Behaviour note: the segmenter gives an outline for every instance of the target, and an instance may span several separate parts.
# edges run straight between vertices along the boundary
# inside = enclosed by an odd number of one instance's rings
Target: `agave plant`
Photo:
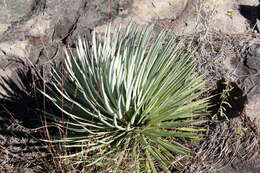
[[[167,31],[162,31],[154,38],[152,25],[141,30],[134,24],[130,24],[123,33],[116,28],[111,35],[111,28],[109,26],[102,40],[94,31],[91,43],[79,38],[76,50],[77,55],[70,50],[66,50],[66,56],[64,64],[64,73],[57,69],[53,69],[54,86],[55,90],[51,93],[44,93],[65,115],[64,121],[56,116],[50,115],[51,120],[56,122],[56,126],[61,126],[66,129],[68,133],[66,137],[61,137],[50,142],[61,142],[68,148],[76,148],[76,152],[62,157],[87,156],[84,161],[89,166],[103,161],[114,159],[115,172],[125,159],[132,164],[136,172],[145,170],[155,172],[162,169],[167,172],[176,162],[176,155],[185,155],[189,153],[189,149],[182,143],[183,139],[193,140],[199,138],[201,130],[194,125],[207,121],[198,117],[203,115],[203,111],[207,105],[207,99],[198,99],[202,92],[203,78],[194,72],[195,60],[189,52],[185,51],[175,38],[165,41]]]

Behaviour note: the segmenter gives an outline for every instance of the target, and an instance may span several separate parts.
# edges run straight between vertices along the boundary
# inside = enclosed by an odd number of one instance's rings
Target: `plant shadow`
[[[51,88],[49,83],[45,83],[44,79],[42,78],[44,69],[42,68],[35,70],[31,67],[26,66],[16,71],[15,76],[9,77],[0,76],[0,89],[1,87],[0,96],[0,162],[5,163],[4,168],[0,163],[0,171],[8,172],[10,165],[21,165],[25,166],[30,163],[33,168],[41,167],[41,169],[46,169],[44,165],[49,158],[49,150],[46,144],[42,139],[46,139],[46,132],[44,126],[45,124],[42,110],[47,110],[55,113],[56,110],[53,105],[46,99],[40,91],[46,90],[47,92]]]
[[[210,116],[213,117],[217,118],[219,120],[223,120],[233,118],[240,116],[244,108],[247,99],[246,95],[243,94],[243,92],[238,86],[235,82],[231,82],[226,80],[224,78],[218,81],[217,82],[217,88],[210,93],[211,97],[210,102],[212,106],[209,108]]]
[[[42,104],[39,98],[41,97],[37,87],[42,88],[40,81],[36,77],[33,73],[30,67],[26,72],[21,69],[16,70],[17,77],[17,81],[9,77],[1,77],[2,82],[0,84],[2,90],[0,93],[1,98],[0,99],[0,109],[1,117],[2,121],[15,121],[15,120],[25,127],[30,128],[35,128],[41,125],[40,119],[41,120],[39,112],[36,111],[38,107]],[[5,124],[9,122],[7,122],[1,122]]]

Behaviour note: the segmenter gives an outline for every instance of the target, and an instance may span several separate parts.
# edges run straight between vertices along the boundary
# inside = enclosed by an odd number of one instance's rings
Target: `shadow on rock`
[[[239,10],[240,14],[248,20],[251,28],[255,29],[258,33],[260,29],[260,28],[257,28],[260,26],[256,26],[257,20],[258,18],[260,21],[260,3],[258,6],[254,6],[242,5],[239,6]]]
[[[213,105],[209,110],[211,115],[216,117],[217,119],[222,120],[227,119],[234,118],[240,115],[241,115],[242,112],[247,99],[245,95],[244,97],[243,91],[239,88],[235,82],[226,81],[225,79],[222,79],[217,82],[217,89],[213,90],[210,95],[212,96],[210,100],[211,105]]]
[[[13,79],[10,77],[1,77],[0,87],[3,89],[0,93],[0,123],[6,125],[15,121],[27,128],[34,128],[38,127],[42,125],[41,116],[42,112],[38,109],[43,110],[43,105],[48,107],[48,103],[43,104],[43,96],[40,92],[44,87],[44,82],[37,73],[33,73],[33,71],[29,66],[26,71],[19,69],[17,71],[17,80]]]
[[[44,90],[45,86],[47,91],[50,84],[46,84],[42,78],[43,74],[43,70],[41,69],[36,71],[30,67],[25,67],[27,70],[18,69],[16,72],[17,76],[9,77],[0,77],[0,86],[1,90],[0,95],[0,163],[6,163],[1,165],[0,166],[0,172],[20,172],[20,170],[25,170],[32,169],[32,172],[49,172],[49,161],[51,157],[49,154],[49,149],[46,144],[46,143],[39,139],[45,139],[46,135],[45,132],[45,128],[40,128],[44,126],[44,121],[42,120],[43,114],[41,110],[47,110],[51,113],[57,110],[46,99],[44,103],[44,97],[40,90]]]

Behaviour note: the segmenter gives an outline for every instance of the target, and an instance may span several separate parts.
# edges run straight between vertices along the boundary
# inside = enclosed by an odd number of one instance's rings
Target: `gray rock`
[[[253,76],[252,75],[252,79],[254,83],[254,86],[253,86],[248,94],[248,106],[247,111],[248,115],[253,122],[257,125],[259,131],[260,129],[260,74]]]
[[[2,76],[13,76],[13,72],[24,64],[34,64],[38,66],[47,66],[53,62],[57,62],[64,57],[64,47],[75,47],[74,43],[78,36],[79,35],[85,35],[89,36],[94,27],[101,25],[115,18],[115,16],[126,16],[123,12],[126,9],[131,7],[132,0],[120,0],[116,1],[98,0],[94,1],[82,0],[7,0],[0,2],[0,74]]]
[[[0,4],[0,34],[7,30],[8,26],[10,26],[12,22],[13,23],[17,22],[23,19],[23,17],[29,14],[33,5],[34,5],[34,0],[7,0],[5,1],[1,1]]]
[[[132,6],[131,10],[127,11],[127,15],[126,17],[118,16],[114,19],[112,23],[112,27],[116,27],[120,25],[124,28],[129,22],[133,21],[138,24],[141,25],[146,25],[152,23],[157,20],[161,20],[168,19],[174,20],[180,16],[186,8],[188,4],[189,0],[167,0],[163,1],[159,0],[133,0]],[[106,24],[104,25],[100,26],[95,29],[99,32],[105,32],[107,25]]]
[[[249,57],[247,60],[247,66],[251,69],[253,69],[259,71],[260,69],[260,56],[255,56],[253,57]]]
[[[228,56],[223,63],[225,69],[227,69],[227,76],[232,77],[234,81],[241,81],[240,86],[242,88],[244,88],[244,93],[247,97],[247,116],[249,116],[250,120],[255,123],[260,130],[260,70],[260,47],[259,42],[260,44],[260,39],[254,38],[256,39],[250,39],[240,40],[243,48],[239,54],[232,53],[233,56]]]
[[[259,71],[260,69],[260,44],[252,44],[254,45],[250,46],[249,51],[249,53],[246,60],[246,65],[249,67],[247,68],[253,69]]]

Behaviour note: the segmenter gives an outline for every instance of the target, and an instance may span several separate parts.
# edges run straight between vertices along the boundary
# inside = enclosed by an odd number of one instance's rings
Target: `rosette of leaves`
[[[75,148],[74,153],[62,157],[69,157],[82,156],[84,161],[88,166],[107,162],[112,160],[116,171],[119,166],[127,160],[136,172],[149,171],[156,172],[160,170],[168,171],[176,162],[176,155],[186,155],[190,151],[181,141],[185,139],[191,140],[200,138],[199,131],[203,130],[195,127],[206,120],[198,117],[203,115],[203,111],[207,105],[207,98],[198,99],[202,92],[203,78],[195,73],[195,60],[190,53],[184,50],[174,37],[166,42],[166,31],[162,31],[154,38],[153,31],[153,26],[146,27],[140,31],[136,25],[130,24],[123,33],[116,29],[111,33],[110,26],[101,40],[94,31],[91,43],[79,38],[76,50],[76,55],[69,50],[66,51],[66,58],[64,64],[64,73],[57,69],[53,70],[54,85],[55,91],[51,93],[44,93],[64,114],[64,122],[56,116],[49,116],[57,125],[67,130],[67,136],[53,141],[63,143],[64,147]]]

